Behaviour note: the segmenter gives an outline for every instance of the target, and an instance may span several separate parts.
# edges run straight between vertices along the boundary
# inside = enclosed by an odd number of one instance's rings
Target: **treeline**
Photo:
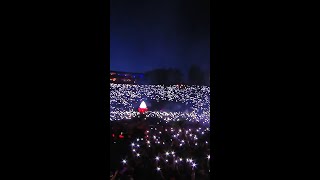
[[[192,65],[189,69],[188,73],[186,78],[184,75],[179,69],[175,68],[166,68],[168,69],[161,68],[146,72],[144,77],[143,84],[150,84],[171,85],[181,84],[196,85],[209,85],[209,77],[210,75],[204,71],[198,66],[196,65]]]

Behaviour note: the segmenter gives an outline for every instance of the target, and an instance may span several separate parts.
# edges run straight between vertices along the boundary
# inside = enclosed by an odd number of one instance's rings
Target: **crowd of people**
[[[189,121],[205,123],[210,123],[210,87],[206,86],[183,86],[175,85],[171,86],[153,85],[141,85],[119,84],[110,84],[110,121],[114,121],[118,120],[129,119],[138,115],[138,113],[136,110],[142,100],[145,100],[147,103],[151,101],[158,101],[173,102],[177,103],[182,104],[187,107],[184,111],[176,111],[174,112],[166,110],[167,111],[149,111],[146,117],[155,117],[160,118],[167,121],[177,121],[183,119]]]
[[[126,153],[119,159],[120,167],[112,172],[110,177],[114,179],[163,179],[189,179],[196,180],[209,179],[210,169],[210,128],[199,124],[194,124],[189,126],[185,125],[178,125],[172,122],[168,124],[160,120],[154,125],[150,125],[149,128],[144,130],[144,135],[138,135],[134,134],[127,139],[125,144],[130,147],[124,147]]]
[[[112,126],[111,145],[111,159],[110,179],[115,180],[121,180],[125,179],[134,180],[146,179],[173,180],[197,180],[201,180],[210,179],[210,87],[204,86],[179,86],[143,85],[111,84],[110,95],[111,99],[110,104],[110,119]],[[161,102],[173,102],[182,104],[188,108],[183,111],[176,111],[168,109],[164,111],[158,110],[148,110],[141,118],[137,109],[142,100],[148,102],[152,101]],[[139,120],[146,122],[141,124]],[[136,123],[134,119],[139,119]]]

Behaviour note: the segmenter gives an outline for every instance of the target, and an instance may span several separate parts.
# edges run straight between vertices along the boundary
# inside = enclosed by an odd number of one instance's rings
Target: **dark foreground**
[[[118,122],[111,122],[110,161],[110,175],[115,179],[170,179],[174,180],[183,179],[195,179],[199,180],[210,179],[210,130],[206,127],[202,127],[195,123],[166,123],[158,119],[148,119],[145,121],[135,121],[137,120]]]

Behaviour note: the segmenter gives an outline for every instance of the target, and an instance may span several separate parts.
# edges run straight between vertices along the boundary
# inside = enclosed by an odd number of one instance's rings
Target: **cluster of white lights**
[[[146,129],[144,138],[138,138],[134,140],[131,144],[131,153],[127,154],[127,158],[131,161],[135,161],[135,160],[148,157],[148,158],[154,166],[153,168],[161,174],[162,172],[170,167],[176,169],[182,169],[186,167],[194,172],[197,171],[199,164],[205,164],[204,166],[202,165],[202,170],[206,169],[210,173],[210,167],[209,163],[210,159],[210,146],[209,144],[210,140],[206,134],[210,133],[210,128],[197,127],[187,128],[160,127],[156,128],[151,126],[150,129]],[[203,154],[199,157],[192,157],[192,155],[187,153],[190,148],[194,151],[199,151],[201,147]],[[128,162],[123,160],[122,162],[124,165]],[[154,149],[158,149],[155,153]],[[178,143],[181,146],[177,146]]]
[[[149,101],[160,101],[175,102],[189,107],[183,112],[149,111],[146,114],[147,117],[154,117],[162,119],[166,121],[178,121],[182,119],[193,122],[210,123],[210,87],[206,86],[185,86],[182,88],[177,85],[170,86],[154,85],[140,85],[120,84],[116,84],[110,83],[110,120],[113,121],[119,120],[130,119],[140,114],[137,109],[142,100]]]

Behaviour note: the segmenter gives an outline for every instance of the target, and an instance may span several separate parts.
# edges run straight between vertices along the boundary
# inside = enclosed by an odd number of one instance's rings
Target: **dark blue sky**
[[[192,64],[199,64],[204,70],[209,71],[210,59],[210,13],[209,0],[110,0],[110,70],[137,72],[143,72],[157,68],[167,68],[172,67],[181,69],[185,73]]]

